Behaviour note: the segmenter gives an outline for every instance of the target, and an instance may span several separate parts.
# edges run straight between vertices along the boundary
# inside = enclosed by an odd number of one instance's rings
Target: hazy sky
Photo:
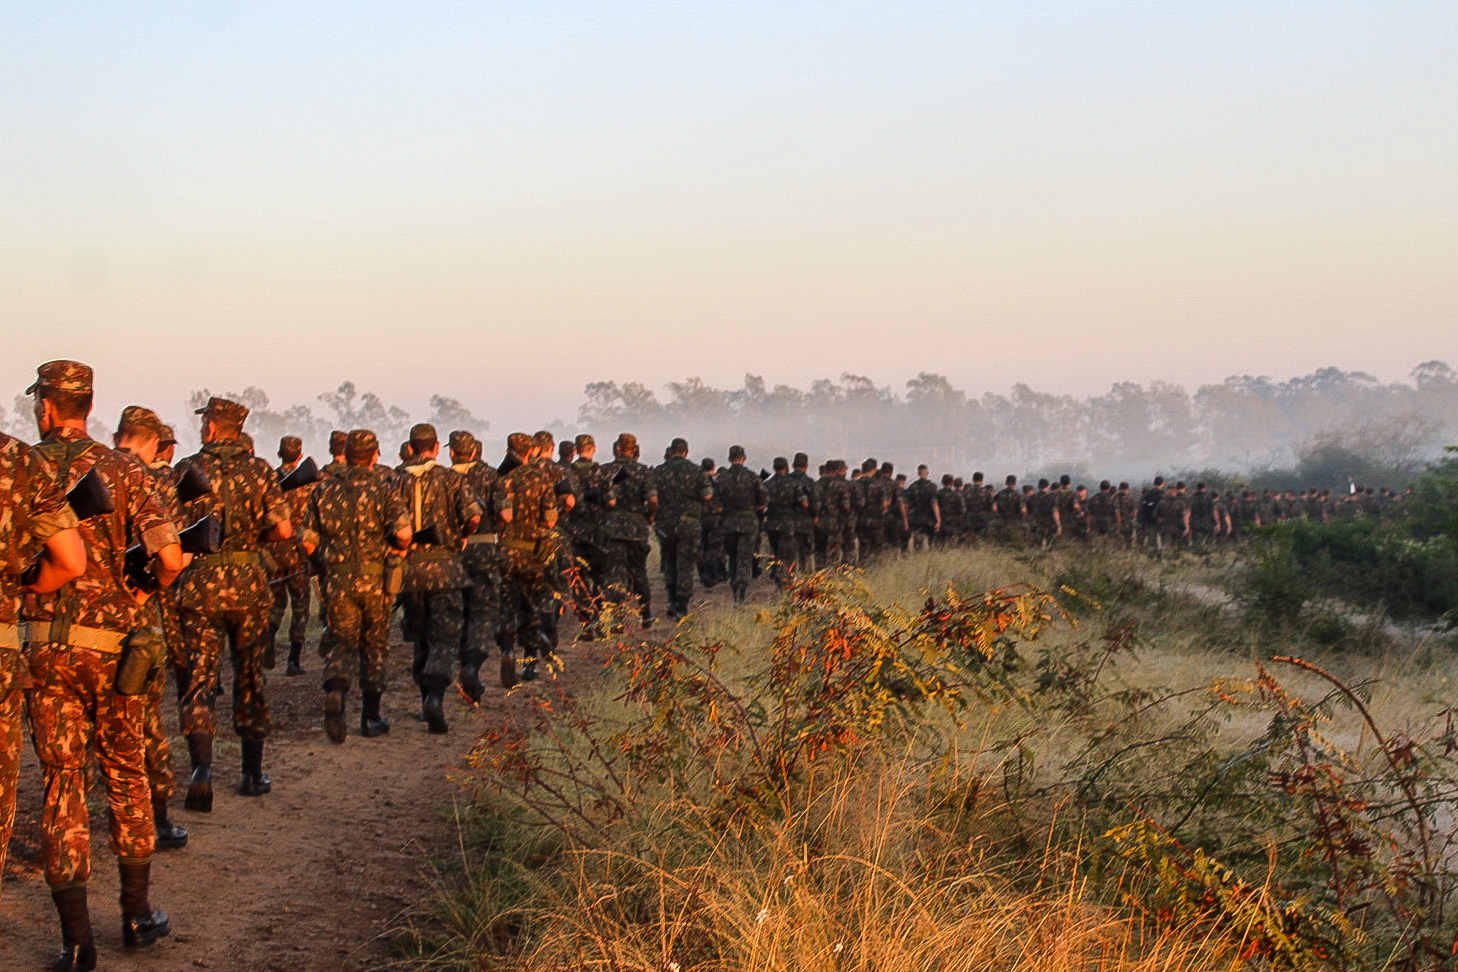
[[[498,427],[571,417],[586,381],[703,379],[735,386],[747,370],[793,385],[851,370],[899,387],[919,370],[941,371],[974,394],[1024,381],[1044,389],[1093,394],[1117,379],[1215,382],[1234,372],[1287,376],[1330,364],[1398,379],[1422,359],[1458,360],[1458,3],[1440,2],[980,3],[310,3],[0,3],[0,403],[25,387],[38,361],[69,355],[97,365],[103,414],[140,399],[173,416],[189,389],[264,386],[279,403],[303,401],[347,378],[414,409],[431,393],[452,394]]]

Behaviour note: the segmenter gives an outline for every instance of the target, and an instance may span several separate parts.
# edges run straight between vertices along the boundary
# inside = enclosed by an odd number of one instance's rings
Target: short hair
[[[878,467],[877,459],[872,458],[868,458],[863,461],[860,468],[863,473],[875,471]]]
[[[917,467],[917,472],[920,473],[924,471],[928,471],[929,467],[924,464],[919,464]]]
[[[954,481],[954,476],[950,473],[945,473],[941,478],[942,485],[953,485]]]
[[[784,457],[775,457],[772,464],[774,469],[777,471],[781,471],[788,470],[789,466],[788,460]]]
[[[335,430],[331,432],[329,439],[329,451],[332,456],[339,456],[345,454],[346,447],[349,433],[341,430]]]
[[[429,451],[437,446],[439,440],[435,429],[431,424],[421,423],[411,427],[408,444],[413,454],[420,454]]]
[[[1005,484],[1010,487],[1017,485],[1017,476],[1010,474],[1005,478]]]
[[[980,471],[975,471],[972,477],[972,481],[975,483],[981,483],[984,479],[984,474]]]
[[[1068,474],[1064,474],[1059,477],[1059,484],[1066,486],[1071,484],[1071,478]]]
[[[1157,475],[1153,481],[1153,485],[1157,487],[1163,485],[1165,481],[1164,477]]]
[[[1047,488],[1050,484],[1048,478],[1040,478],[1038,481],[1038,488],[1041,489]]]
[[[792,463],[795,468],[807,468],[809,463],[809,458],[807,454],[803,452],[797,452],[793,458]]]
[[[714,459],[710,457],[706,457],[701,460],[700,467],[701,471],[706,472],[710,472],[714,471],[716,467],[716,463]]]
[[[685,438],[677,437],[670,442],[668,449],[668,454],[686,455],[689,451],[689,445]]]

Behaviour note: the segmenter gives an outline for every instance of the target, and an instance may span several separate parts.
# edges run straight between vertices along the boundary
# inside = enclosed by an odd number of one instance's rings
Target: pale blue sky
[[[1286,376],[1330,364],[1396,378],[1424,359],[1458,357],[1458,3],[520,4],[0,3],[0,7],[0,402],[24,387],[36,362],[65,354],[97,365],[103,413],[140,399],[173,414],[189,389],[263,385],[279,402],[302,401],[348,377],[412,408],[444,392],[501,426],[570,417],[586,381],[704,379],[734,385],[747,370],[793,385],[851,370],[897,386],[921,370],[941,371],[974,394],[1018,382],[1086,394],[1123,378],[1201,383],[1244,372]]]

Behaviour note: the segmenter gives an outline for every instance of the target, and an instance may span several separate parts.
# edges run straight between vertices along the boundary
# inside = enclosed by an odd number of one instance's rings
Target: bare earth
[[[523,718],[529,684],[507,696],[494,682],[495,658],[482,673],[489,692],[478,711],[459,696],[446,702],[451,734],[431,737],[413,716],[419,701],[409,676],[409,646],[392,639],[391,686],[383,702],[393,730],[383,738],[365,739],[358,735],[358,693],[348,696],[348,742],[336,747],[324,736],[316,630],[312,631],[302,677],[284,678],[282,655],[269,679],[268,696],[274,726],[264,761],[274,792],[253,800],[232,792],[239,778],[237,739],[229,731],[216,741],[213,813],[190,813],[181,808],[188,769],[185,740],[174,734],[172,744],[179,785],[172,816],[191,832],[187,848],[158,854],[153,863],[153,901],[171,916],[173,934],[148,950],[122,948],[116,862],[108,847],[104,797],[99,783],[92,788],[93,868],[89,898],[102,970],[282,970],[305,972],[364,969],[388,963],[396,954],[390,942],[407,918],[420,922],[429,903],[432,862],[451,857],[457,840],[449,815],[458,790],[447,774],[461,766],[479,730],[493,720]],[[47,888],[37,866],[41,786],[39,769],[28,745],[20,779],[19,817],[0,893],[0,970],[48,969],[60,945],[59,929]],[[575,624],[563,621],[564,680],[570,688],[594,677],[586,646],[568,647]],[[229,696],[219,698],[220,723],[228,726]],[[171,689],[166,704],[173,733],[178,730]]]

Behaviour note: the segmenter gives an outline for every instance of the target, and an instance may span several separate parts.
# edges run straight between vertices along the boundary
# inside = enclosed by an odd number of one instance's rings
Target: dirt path
[[[153,901],[170,913],[174,934],[150,949],[127,952],[121,946],[117,867],[107,844],[105,807],[99,786],[92,789],[93,875],[90,885],[91,911],[103,970],[285,970],[297,972],[370,968],[394,957],[390,939],[403,915],[428,903],[430,861],[450,856],[456,840],[448,813],[456,788],[447,777],[469,749],[483,720],[520,718],[525,711],[524,686],[508,697],[492,683],[480,710],[469,709],[463,697],[448,700],[449,736],[431,736],[412,716],[418,699],[409,680],[409,652],[395,633],[384,712],[392,721],[392,732],[374,740],[358,736],[358,695],[349,696],[349,741],[334,747],[323,734],[319,660],[307,649],[304,677],[282,677],[283,658],[269,680],[268,695],[274,727],[265,761],[274,792],[258,800],[233,793],[239,775],[237,737],[220,735],[215,760],[215,806],[211,815],[183,811],[181,793],[173,800],[174,818],[191,832],[186,849],[158,854],[153,865]],[[28,744],[21,776],[19,820],[0,894],[0,970],[48,969],[61,939],[46,884],[37,870],[40,773]],[[572,625],[564,620],[564,679],[570,688],[591,679],[596,666],[585,656],[586,646],[566,648]],[[185,741],[173,735],[174,760],[182,783],[187,769]],[[170,691],[166,710],[176,733],[175,709]],[[227,711],[227,695],[219,699],[219,713]]]

